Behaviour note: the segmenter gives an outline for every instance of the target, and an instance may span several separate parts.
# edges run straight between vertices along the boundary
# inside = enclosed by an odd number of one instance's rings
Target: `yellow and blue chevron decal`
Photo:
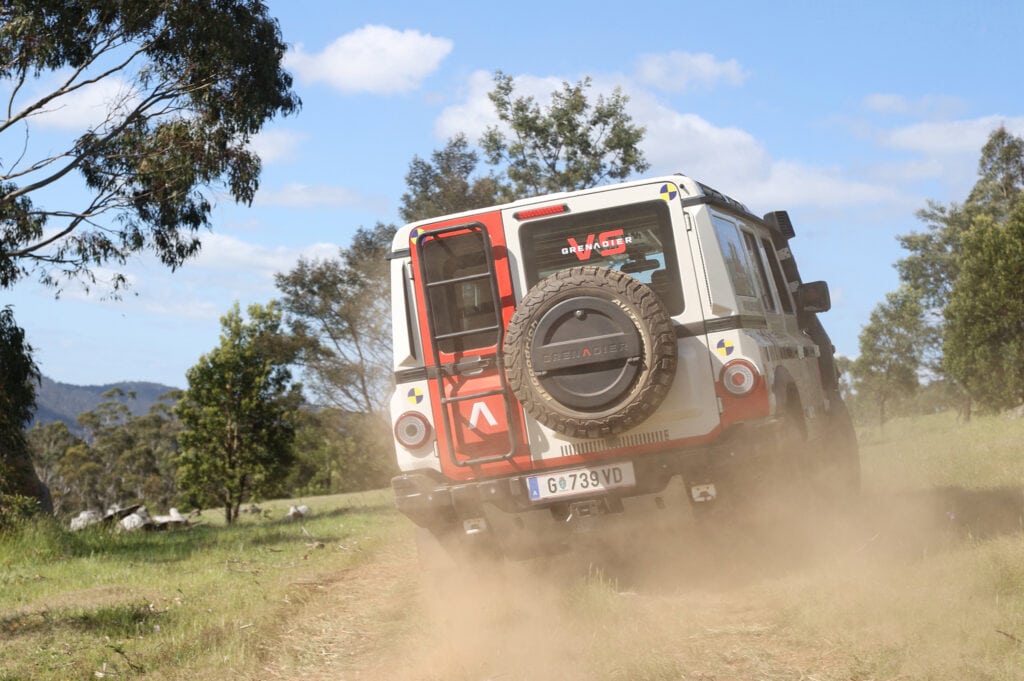
[[[678,189],[673,183],[666,183],[661,186],[660,191],[660,197],[664,200],[668,201],[673,200],[678,196]]]
[[[725,338],[718,341],[716,346],[716,350],[721,356],[726,357],[732,354],[735,348],[733,343]]]
[[[418,387],[413,387],[408,390],[407,395],[407,400],[410,404],[417,405],[423,401],[424,397],[424,393],[422,389]]]

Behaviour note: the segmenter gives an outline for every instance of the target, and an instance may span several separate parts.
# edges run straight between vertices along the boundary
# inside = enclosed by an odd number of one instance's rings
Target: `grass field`
[[[284,518],[288,502],[263,504],[267,516],[245,517],[236,527],[224,527],[221,513],[206,513],[203,524],[184,530],[155,533],[117,533],[98,527],[71,534],[50,521],[34,524],[17,535],[0,538],[0,679],[173,678],[236,678],[259,669],[267,645],[289,621],[289,614],[326,584],[342,579],[346,570],[372,558],[382,543],[392,542],[401,524],[388,495],[381,492],[302,500],[314,510],[311,516],[293,523]]]
[[[116,535],[100,530],[72,534],[45,522],[0,539],[0,680],[29,679],[383,679],[447,681],[600,679],[610,681],[843,680],[1013,681],[1024,678],[1024,496],[1024,421],[990,417],[962,424],[946,414],[888,423],[885,433],[861,432],[865,488],[860,506],[838,517],[810,518],[759,538],[701,533],[691,522],[670,539],[639,536],[624,561],[598,567],[576,556],[492,567],[452,585],[419,581],[410,524],[394,512],[388,492],[305,500],[315,515],[294,524],[283,519],[288,500],[269,505],[269,517],[246,517],[237,527],[223,527],[217,513],[189,531]]]

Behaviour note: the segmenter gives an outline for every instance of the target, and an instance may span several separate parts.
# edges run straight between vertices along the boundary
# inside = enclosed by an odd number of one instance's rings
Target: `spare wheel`
[[[504,343],[504,356],[510,387],[528,414],[552,429],[574,437],[599,438],[636,427],[656,410],[672,385],[677,363],[676,339],[670,317],[657,295],[647,286],[625,273],[605,268],[586,266],[564,270],[547,277],[527,292],[510,321]]]

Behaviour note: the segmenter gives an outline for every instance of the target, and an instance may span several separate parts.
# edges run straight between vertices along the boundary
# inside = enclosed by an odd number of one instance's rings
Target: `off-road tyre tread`
[[[629,275],[612,269],[590,266],[582,266],[560,271],[546,278],[530,289],[519,304],[508,326],[504,341],[504,360],[510,387],[529,415],[549,428],[572,437],[593,439],[612,436],[638,426],[656,410],[670,390],[678,363],[677,342],[670,316],[656,293],[646,285]],[[594,295],[618,301],[632,314],[644,344],[643,363],[640,373],[626,397],[610,409],[598,414],[591,414],[566,407],[549,396],[532,372],[529,358],[533,332],[542,316],[556,303],[581,295]]]

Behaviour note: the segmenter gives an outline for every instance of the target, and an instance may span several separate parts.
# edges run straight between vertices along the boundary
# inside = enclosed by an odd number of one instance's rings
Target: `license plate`
[[[632,462],[619,463],[570,469],[541,475],[531,476],[526,479],[530,500],[535,501],[590,494],[616,488],[634,486],[636,482]]]

